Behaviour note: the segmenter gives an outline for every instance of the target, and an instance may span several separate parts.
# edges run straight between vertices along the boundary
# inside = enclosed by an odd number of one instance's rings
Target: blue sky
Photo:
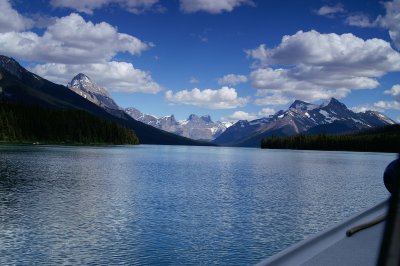
[[[213,0],[41,0],[33,1],[11,0],[0,0],[0,54],[14,57],[32,71],[54,82],[66,84],[79,72],[85,73],[101,86],[107,88],[117,103],[123,107],[135,107],[144,112],[158,116],[174,114],[179,119],[184,119],[192,113],[200,114],[210,114],[214,120],[224,120],[253,119],[269,115],[281,109],[286,109],[296,98],[318,104],[334,96],[356,111],[370,109],[379,110],[395,120],[400,120],[400,0],[386,1],[314,1]]]

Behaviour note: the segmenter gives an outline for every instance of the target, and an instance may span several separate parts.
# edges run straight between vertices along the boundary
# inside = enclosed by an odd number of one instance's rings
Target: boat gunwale
[[[358,225],[372,220],[379,216],[387,213],[388,205],[388,199],[385,200],[370,208],[360,212],[352,216],[341,222],[330,227],[295,244],[294,244],[270,257],[263,260],[257,264],[257,266],[272,265],[301,265],[339,241],[347,237],[346,235],[346,231],[351,228]]]

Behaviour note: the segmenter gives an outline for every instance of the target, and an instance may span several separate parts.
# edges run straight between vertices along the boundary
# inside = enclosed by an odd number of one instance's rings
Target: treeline
[[[381,128],[362,132],[354,134],[338,135],[328,135],[324,134],[316,135],[301,135],[282,137],[277,137],[273,136],[262,140],[261,148],[278,149],[288,149],[311,150],[324,150],[357,151],[384,152],[400,152],[400,125],[392,125]]]
[[[86,112],[77,110],[62,110],[46,109],[38,107],[30,106],[15,105],[0,103],[0,142],[17,143],[33,143],[37,142],[41,143],[74,144],[138,144],[138,139],[132,129],[129,129],[111,121],[101,119]]]

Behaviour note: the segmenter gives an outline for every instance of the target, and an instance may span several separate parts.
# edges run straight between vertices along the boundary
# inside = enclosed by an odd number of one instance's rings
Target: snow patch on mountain
[[[342,103],[333,98],[319,106],[298,100],[294,101],[287,111],[281,110],[269,117],[250,121],[239,121],[230,127],[213,142],[224,145],[258,146],[262,138],[273,135],[293,135],[301,133],[306,133],[310,130],[315,133],[324,133],[328,125],[339,125],[338,129],[343,130],[356,131],[376,127],[395,124],[396,122],[382,114],[375,111],[367,111],[364,113],[356,113],[350,110]]]
[[[137,120],[152,126],[178,135],[197,140],[205,140],[209,141],[213,140],[225,131],[233,123],[227,122],[213,122],[209,115],[199,116],[192,114],[185,120],[177,121],[173,115],[159,118],[151,115],[145,114],[134,108],[130,107],[125,109],[126,113],[136,120]]]

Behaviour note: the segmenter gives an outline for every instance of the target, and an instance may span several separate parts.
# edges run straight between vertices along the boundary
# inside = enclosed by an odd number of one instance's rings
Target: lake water
[[[161,146],[137,146],[81,147],[41,146],[0,146],[0,265],[17,264],[41,265],[45,264],[172,265],[195,265],[225,264],[244,265],[253,264],[347,217],[372,206],[389,197],[382,183],[382,174],[388,163],[395,159],[395,154],[276,150],[266,150],[239,148]]]

